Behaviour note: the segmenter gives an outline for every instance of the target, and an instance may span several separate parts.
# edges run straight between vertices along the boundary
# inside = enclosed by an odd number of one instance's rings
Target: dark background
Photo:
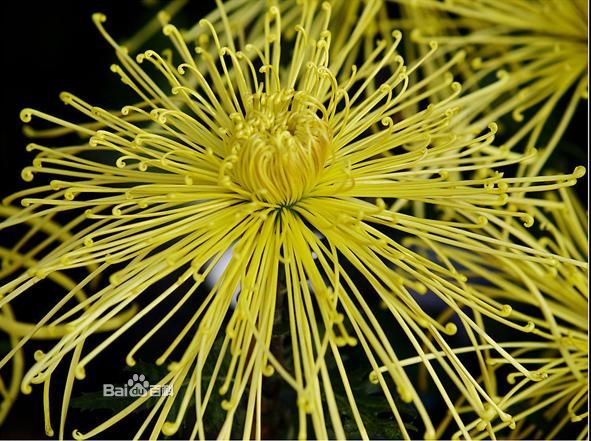
[[[108,30],[119,39],[125,39],[158,8],[147,8],[140,0],[105,0],[63,1],[28,1],[6,2],[2,7],[2,111],[0,135],[1,173],[4,195],[24,187],[19,172],[33,158],[23,150],[28,141],[23,135],[19,113],[23,107],[30,107],[57,115],[64,112],[64,104],[58,99],[59,92],[67,90],[79,95],[90,102],[105,101],[110,89],[120,81],[108,68],[115,60],[114,54],[92,23],[91,14],[99,11],[108,14]]]

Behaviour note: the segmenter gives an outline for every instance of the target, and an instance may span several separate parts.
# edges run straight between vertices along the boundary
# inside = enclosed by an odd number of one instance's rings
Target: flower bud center
[[[284,92],[274,94],[253,96],[253,107],[244,115],[232,115],[234,126],[226,142],[229,154],[226,159],[228,174],[232,181],[262,201],[283,206],[292,205],[304,196],[314,185],[324,167],[331,144],[330,130],[327,124],[308,106],[296,102],[293,92]]]

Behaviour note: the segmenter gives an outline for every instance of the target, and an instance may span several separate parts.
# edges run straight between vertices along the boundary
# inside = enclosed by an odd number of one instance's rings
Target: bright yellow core
[[[284,92],[253,95],[250,108],[245,115],[232,115],[233,127],[227,140],[228,154],[225,162],[229,177],[233,182],[254,195],[256,199],[279,206],[291,206],[303,197],[316,184],[331,150],[331,137],[328,125],[308,106],[298,101],[294,93]]]

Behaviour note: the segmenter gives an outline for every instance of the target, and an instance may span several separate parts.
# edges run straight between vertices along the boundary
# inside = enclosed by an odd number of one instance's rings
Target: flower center
[[[228,150],[225,167],[229,170],[228,175],[232,181],[255,196],[259,200],[273,204],[284,206],[292,205],[302,198],[316,183],[331,149],[331,137],[328,125],[307,105],[298,100],[293,91],[283,91],[275,94],[254,95],[245,116],[237,114],[231,116],[234,124],[226,143]]]

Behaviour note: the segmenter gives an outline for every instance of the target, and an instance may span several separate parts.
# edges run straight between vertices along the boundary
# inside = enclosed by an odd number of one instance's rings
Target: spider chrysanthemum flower
[[[518,372],[535,382],[544,376],[526,369],[487,335],[465,310],[473,310],[516,329],[531,330],[534,323],[508,320],[511,308],[491,302],[476,290],[464,290],[464,277],[402,245],[394,235],[421,236],[437,253],[439,242],[477,252],[551,265],[575,260],[480,233],[489,220],[515,218],[529,226],[535,221],[529,213],[508,208],[508,203],[536,204],[526,193],[573,185],[585,171],[532,179],[527,186],[491,170],[529,159],[490,148],[496,126],[477,138],[449,131],[460,86],[441,70],[409,87],[409,77],[423,60],[408,66],[395,52],[402,35],[394,31],[391,46],[382,41],[354,67],[350,56],[358,52],[364,21],[353,27],[350,39],[336,52],[331,51],[331,5],[303,2],[298,25],[284,29],[277,7],[266,12],[261,43],[238,46],[225,26],[227,46],[222,46],[209,20],[200,23],[209,32],[214,51],[197,46],[197,60],[174,25],[163,28],[176,50],[162,55],[150,50],[134,58],[103,29],[104,15],[94,15],[96,25],[115,50],[120,63],[111,67],[142,101],[114,112],[95,107],[68,92],[61,95],[62,100],[92,120],[78,124],[28,108],[21,113],[25,123],[35,117],[61,126],[40,133],[53,136],[74,132],[87,139],[61,148],[29,144],[38,157],[21,173],[27,182],[39,174],[52,177],[47,184],[12,195],[4,203],[20,199],[25,208],[0,224],[2,229],[37,219],[44,222],[73,214],[33,266],[0,288],[0,307],[29,294],[35,284],[57,272],[87,267],[91,268],[13,349],[14,353],[41,327],[46,330],[69,320],[65,334],[47,353],[36,352],[36,362],[24,376],[23,391],[43,382],[47,432],[51,432],[48,398],[51,376],[64,359],[71,356],[60,419],[60,436],[64,435],[68,405],[75,380],[84,378],[91,362],[131,328],[150,320],[150,328],[130,349],[125,361],[132,367],[154,337],[189,308],[189,317],[155,362],[168,365],[168,373],[158,383],[173,386],[173,396],[142,397],[88,433],[74,432],[75,438],[91,438],[125,418],[150,398],[155,404],[136,436],[174,435],[190,413],[195,421],[190,437],[233,436],[261,438],[266,377],[278,377],[292,389],[297,407],[300,437],[345,437],[342,409],[346,409],[361,438],[369,437],[348,376],[344,354],[350,346],[359,345],[388,409],[405,438],[409,438],[400,409],[400,399],[415,406],[425,438],[435,436],[434,425],[373,306],[382,303],[390,314],[386,326],[400,328],[405,350],[417,353],[451,411],[454,406],[436,363],[477,413],[511,422],[511,417],[491,398],[449,347],[445,336],[455,334],[458,325],[434,320],[414,297],[418,293],[438,298],[451,308],[472,340],[483,339]],[[398,212],[390,207],[406,200],[455,209],[475,219],[464,222],[448,222]],[[98,343],[92,337],[136,302],[144,303],[138,313]],[[447,87],[450,97],[404,118],[401,112]],[[272,344],[276,323],[284,317],[288,324],[288,357]],[[206,290],[204,281],[228,251],[232,255],[222,275]],[[207,426],[218,393],[226,416],[218,427]],[[430,361],[420,345],[430,337],[446,356]],[[73,306],[70,301],[102,275],[109,276],[92,294]],[[462,433],[468,433],[457,411],[454,419]],[[335,389],[342,390],[344,399],[337,401]],[[153,65],[155,76],[140,64]],[[363,289],[354,279],[363,278]]]
[[[506,361],[483,350],[486,368],[481,379],[483,386],[491,396],[498,396],[497,403],[512,413],[516,426],[507,431],[509,423],[500,421],[493,422],[493,430],[499,435],[503,434],[513,439],[557,439],[573,437],[584,440],[588,434],[588,272],[587,265],[573,265],[566,263],[550,268],[530,262],[509,260],[496,256],[479,255],[455,249],[447,249],[446,253],[455,266],[463,268],[463,273],[469,277],[470,287],[481,291],[494,301],[501,303],[510,302],[514,309],[514,315],[535,323],[535,329],[528,334],[513,333],[501,339],[496,339],[496,343],[510,351],[515,358],[525,365],[537,366],[538,371],[547,374],[540,382],[532,382],[518,373],[509,373],[503,369]],[[588,215],[572,193],[561,188],[559,197],[550,192],[545,209],[547,214],[536,208],[534,215],[541,221],[542,237],[533,237],[530,232],[518,225],[512,227],[524,242],[539,249],[547,249],[586,264],[588,253]],[[488,435],[484,430],[486,422],[479,415],[467,426],[473,439],[482,439]],[[456,407],[462,412],[471,413],[470,407],[465,405],[462,398]],[[482,324],[483,328],[488,328],[489,334],[494,336],[495,323]],[[451,417],[439,427],[439,435],[444,434]],[[502,237],[505,233],[502,229],[490,235]],[[482,341],[482,349],[491,347]],[[452,438],[460,437],[460,432],[456,432]]]
[[[543,147],[539,156],[523,172],[531,176],[538,174],[560,141],[580,101],[588,98],[588,28],[587,24],[588,4],[585,0],[519,0],[515,1],[463,0],[395,0],[403,4],[411,21],[406,25],[414,28],[413,35],[415,41],[436,41],[452,54],[459,49],[467,49],[469,64],[460,70],[465,78],[464,88],[476,91],[492,79],[495,72],[507,71],[509,75],[503,86],[474,104],[479,108],[483,105],[491,105],[487,117],[497,119],[509,113],[521,125],[508,138],[505,144],[511,149],[524,139],[526,149]],[[549,128],[548,121],[553,117],[559,122],[547,138],[543,132]]]

